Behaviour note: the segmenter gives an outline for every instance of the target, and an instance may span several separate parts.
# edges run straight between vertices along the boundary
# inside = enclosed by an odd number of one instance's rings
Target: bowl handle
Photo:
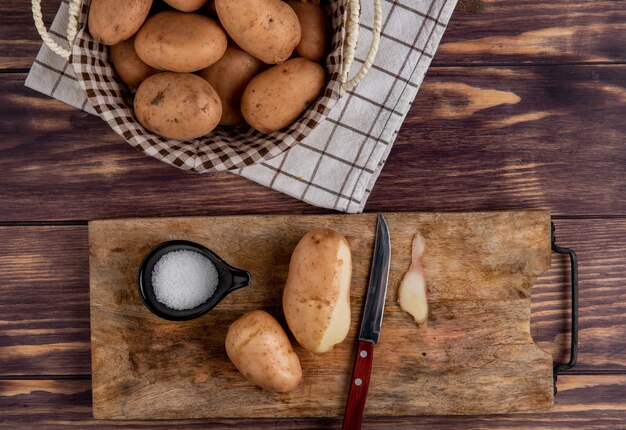
[[[231,268],[231,272],[233,276],[233,283],[229,291],[233,291],[245,287],[250,284],[251,280],[251,275],[247,271],[239,269]]]

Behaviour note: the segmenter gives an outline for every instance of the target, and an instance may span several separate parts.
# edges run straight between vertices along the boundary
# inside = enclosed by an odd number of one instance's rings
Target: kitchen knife
[[[391,253],[390,238],[387,224],[383,215],[379,214],[377,220],[377,226],[372,264],[370,274],[369,282],[359,335],[357,352],[347,400],[342,429],[347,430],[353,430],[360,429],[368,388],[372,365],[374,343],[378,343],[382,321],[387,288]]]

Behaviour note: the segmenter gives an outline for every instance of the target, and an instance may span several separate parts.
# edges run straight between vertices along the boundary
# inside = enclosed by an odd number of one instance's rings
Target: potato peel
[[[398,299],[401,309],[412,315],[418,326],[422,326],[428,318],[427,285],[422,260],[426,244],[425,239],[421,234],[417,233],[414,237],[412,247],[411,264],[403,279],[399,288]]]

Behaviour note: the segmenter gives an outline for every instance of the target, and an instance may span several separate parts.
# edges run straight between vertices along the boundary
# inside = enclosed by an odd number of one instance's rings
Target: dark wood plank
[[[0,2],[0,69],[29,68],[33,62],[39,50],[42,43],[33,21],[30,0],[11,0]],[[41,0],[43,18],[47,28],[51,25],[62,0]]]
[[[468,210],[520,208],[549,208],[556,214],[579,215],[626,214],[626,153],[623,143],[626,139],[626,65],[568,67],[564,66],[431,69],[409,114],[367,206],[367,210]],[[0,221],[21,220],[88,219],[112,217],[262,213],[288,213],[321,212],[313,207],[227,173],[200,176],[177,170],[134,150],[97,118],[83,113],[22,87],[23,74],[0,75],[0,93],[5,95],[0,106],[0,200]]]
[[[434,64],[517,63],[600,62],[626,61],[626,44],[617,42],[626,31],[626,9],[622,2],[607,0],[572,0],[555,2],[530,0],[460,0],[434,60]]]
[[[460,2],[443,39],[441,47],[434,60],[434,64],[507,63],[588,62],[598,61],[617,62],[626,60],[626,46],[619,42],[626,26],[626,11],[620,1],[600,0],[591,2],[583,0],[567,0],[556,2],[546,2],[539,0],[466,0]],[[32,19],[29,0],[9,0],[0,3],[0,69],[28,68],[32,64],[41,44]],[[42,5],[45,22],[50,25],[61,0],[44,0]]]
[[[88,262],[88,240],[85,226],[66,226],[62,227],[0,227],[0,290],[1,294],[0,307],[0,374],[56,374],[89,373],[90,361]]]
[[[100,421],[92,419],[91,406],[91,385],[89,381],[28,380],[0,381],[0,407],[3,412],[0,428],[39,429],[43,427],[63,429],[73,428],[90,429],[133,428],[157,429],[176,428],[227,428],[250,429],[275,428],[301,430],[307,429],[340,428],[340,419],[251,419],[175,421]],[[553,412],[542,414],[531,414],[476,416],[420,417],[364,417],[363,429],[411,428],[416,429],[501,428],[584,429],[588,430],[626,427],[626,406],[622,400],[626,395],[626,375],[571,375],[562,377]]]
[[[430,70],[402,128],[368,203],[369,209],[390,208],[398,210],[449,210],[510,209],[524,207],[550,208],[554,214],[573,215],[625,214],[626,208],[626,120],[626,65],[569,67],[561,66],[522,68],[443,68]]]
[[[0,375],[90,374],[91,370],[90,362],[87,239],[87,227],[0,227],[0,304]],[[556,220],[559,245],[571,247],[577,251],[580,259],[580,354],[576,372],[626,370],[626,338],[622,335],[626,330],[626,266],[621,264],[626,243],[626,219],[609,220]],[[538,279],[532,293],[531,334],[541,347],[552,352],[555,360],[566,361],[569,346],[567,333],[568,295],[565,288],[568,274],[565,260],[554,254],[552,268]]]

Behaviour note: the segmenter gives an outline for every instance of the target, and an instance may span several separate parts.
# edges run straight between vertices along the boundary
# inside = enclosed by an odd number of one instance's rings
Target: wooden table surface
[[[576,428],[591,429],[626,428],[626,132],[626,2],[611,0],[566,0],[547,2],[539,0],[469,0],[460,2],[365,211],[459,211],[522,208],[546,208],[552,210],[559,244],[576,249],[580,259],[580,347],[577,367],[559,378],[555,409],[546,414],[457,417],[367,418],[365,429],[410,428]],[[98,119],[23,87],[24,79],[40,45],[27,0],[5,0],[0,7],[0,428],[127,428],[128,422],[103,422],[92,419],[91,404],[87,220],[101,218],[145,216],[299,213],[326,212],[229,174],[198,176],[177,170],[136,152]],[[567,266],[565,260],[554,255],[552,269],[543,275],[534,287],[531,331],[536,341],[559,361],[567,360]],[[206,428],[213,427],[306,429],[338,427],[339,419],[260,420],[161,422],[132,422],[138,428]],[[46,22],[51,22],[60,0],[45,0],[43,5]]]

